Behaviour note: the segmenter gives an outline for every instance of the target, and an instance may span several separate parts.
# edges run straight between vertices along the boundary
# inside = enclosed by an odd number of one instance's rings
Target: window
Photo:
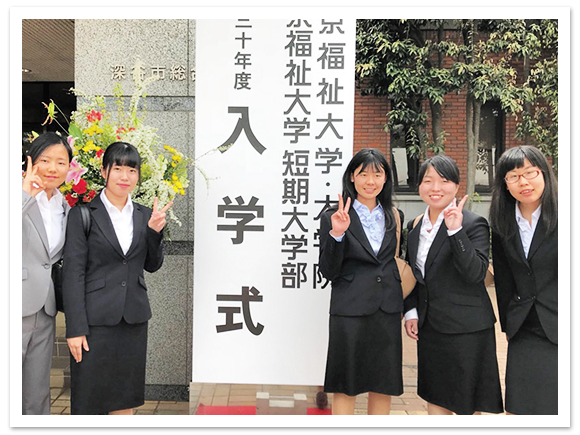
[[[475,186],[476,191],[480,193],[486,193],[490,192],[495,172],[495,165],[504,149],[504,115],[499,102],[493,101],[489,101],[482,105],[480,116],[480,125],[478,155],[476,167]]]
[[[417,191],[417,179],[419,164],[419,160],[412,158],[407,154],[406,141],[406,130],[402,125],[398,125],[391,133],[391,152],[390,161],[393,173],[394,181],[394,188],[396,192],[413,193]]]

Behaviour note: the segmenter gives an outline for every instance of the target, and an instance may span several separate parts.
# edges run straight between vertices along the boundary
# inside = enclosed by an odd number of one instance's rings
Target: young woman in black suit
[[[402,364],[401,317],[403,302],[399,273],[394,259],[396,246],[396,234],[392,203],[392,176],[390,167],[382,154],[377,149],[364,149],[353,157],[343,176],[343,193],[339,197],[339,206],[325,212],[321,217],[319,266],[322,273],[332,284],[330,307],[329,341],[324,390],[333,394],[332,414],[353,414],[357,394],[368,392],[368,414],[389,414],[392,395],[403,394]]]
[[[157,198],[153,210],[131,201],[130,194],[139,181],[141,161],[138,151],[130,144],[117,142],[108,146],[103,156],[102,172],[106,187],[89,205],[90,215],[90,231],[85,235],[80,206],[73,208],[69,215],[64,253],[63,288],[67,340],[71,354],[71,414],[105,414],[132,415],[132,408],[144,404],[145,367],[147,340],[147,324],[151,314],[143,271],[154,272],[160,268],[163,261],[162,230],[165,224],[165,213],[171,203],[157,211]]]
[[[557,182],[548,161],[539,150],[531,146],[522,146],[507,150],[498,161],[490,211],[490,219],[492,230],[492,249],[495,285],[501,325],[509,341],[506,374],[506,411],[511,414],[558,414],[558,357],[558,217]]]
[[[408,335],[418,341],[418,395],[428,402],[428,414],[472,414],[481,412],[502,413],[503,409],[496,352],[493,309],[484,282],[489,262],[490,231],[486,219],[463,208],[467,195],[457,204],[456,196],[459,188],[459,171],[455,162],[449,157],[439,155],[425,161],[419,171],[419,194],[427,206],[424,215],[410,231],[407,238],[407,254],[417,280],[415,288],[405,302],[405,328]]]

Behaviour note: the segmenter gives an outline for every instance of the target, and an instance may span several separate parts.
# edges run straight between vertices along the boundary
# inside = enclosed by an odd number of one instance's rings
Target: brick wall
[[[362,149],[371,147],[381,149],[390,163],[390,134],[383,129],[387,122],[387,115],[390,109],[390,101],[385,97],[377,97],[370,95],[362,96],[360,90],[355,88],[354,131],[354,153]],[[442,128],[446,133],[445,152],[456,161],[460,170],[461,185],[460,192],[465,191],[466,187],[467,165],[466,122],[465,110],[466,104],[465,92],[458,94],[453,93],[446,95],[443,106],[443,119]],[[516,120],[514,116],[505,115],[504,137],[506,149],[523,144],[524,143],[515,138]],[[427,131],[431,139],[431,126],[429,117]],[[424,110],[430,114],[429,104],[425,102]]]

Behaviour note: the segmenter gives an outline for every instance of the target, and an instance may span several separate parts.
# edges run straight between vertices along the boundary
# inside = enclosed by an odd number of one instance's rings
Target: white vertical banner
[[[196,171],[195,196],[193,343],[192,377],[194,382],[310,385],[323,385],[327,349],[330,284],[318,271],[319,216],[328,205],[336,204],[343,172],[353,154],[355,19],[316,19],[308,20],[278,20],[250,19],[228,20],[198,20],[196,27],[196,160],[203,173]]]

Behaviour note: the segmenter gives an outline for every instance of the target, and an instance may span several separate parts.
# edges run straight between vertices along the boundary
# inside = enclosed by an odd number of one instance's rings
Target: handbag
[[[63,293],[62,289],[63,277],[63,260],[62,258],[52,265],[51,276],[54,286],[56,305],[57,311],[64,312]],[[86,205],[79,205],[80,208],[82,224],[84,233],[87,238],[89,234],[91,225],[90,212]]]
[[[397,209],[393,206],[393,211],[396,223],[396,230],[397,244],[395,254],[395,259],[401,280],[402,294],[404,300],[413,290],[416,284],[416,280],[411,267],[406,260],[399,257],[401,229],[401,221],[399,213]],[[417,218],[414,222],[413,227],[416,225],[419,219]]]

